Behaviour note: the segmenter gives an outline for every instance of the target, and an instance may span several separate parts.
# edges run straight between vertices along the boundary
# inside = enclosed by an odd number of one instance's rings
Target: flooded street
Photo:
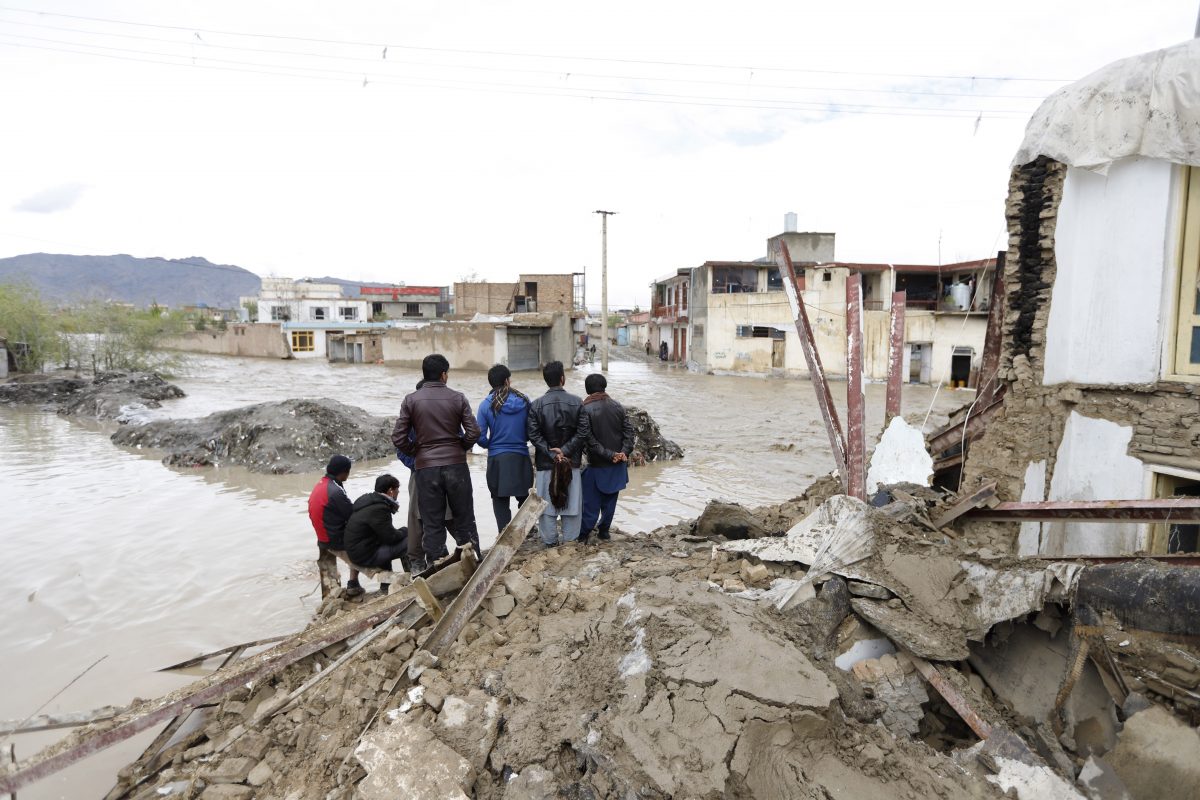
[[[298,631],[317,605],[314,535],[306,515],[306,497],[319,474],[263,476],[238,468],[182,470],[162,466],[159,453],[122,450],[107,440],[113,426],[67,420],[52,413],[0,408],[0,495],[6,519],[6,576],[0,588],[0,641],[1,719],[24,719],[98,658],[104,660],[41,711],[78,711],[160,694],[186,683],[186,677],[153,672],[163,665],[237,642]],[[615,525],[625,532],[642,532],[695,515],[713,498],[760,506],[792,497],[833,465],[812,389],[808,382],[700,375],[635,359],[611,363],[608,393],[623,403],[644,407],[685,451],[684,460],[631,469],[631,484],[620,498]],[[417,371],[372,365],[332,365],[322,361],[276,361],[194,356],[176,382],[189,396],[166,404],[160,414],[190,418],[250,403],[299,397],[326,397],[391,416],[419,378]],[[114,770],[139,753],[153,735],[153,730],[31,787],[22,798],[100,797],[109,789]],[[484,480],[485,454],[471,456],[477,518],[485,547],[497,535]],[[352,498],[371,490],[375,476],[390,471],[406,483],[409,472],[396,460],[356,464],[346,488]],[[477,406],[488,390],[484,373],[451,370],[450,382]],[[905,386],[904,413],[911,422],[921,423],[934,395],[929,387]],[[872,438],[882,425],[884,386],[869,386],[867,429]],[[971,398],[971,392],[942,390],[930,423]],[[27,757],[59,733],[17,736],[17,756]],[[539,373],[518,373],[513,384],[532,397],[545,390]],[[585,369],[568,374],[567,390],[583,395]],[[834,384],[832,393],[844,408],[845,384]]]

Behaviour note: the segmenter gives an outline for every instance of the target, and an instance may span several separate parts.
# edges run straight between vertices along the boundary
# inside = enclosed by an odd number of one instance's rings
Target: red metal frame
[[[902,376],[905,321],[906,291],[897,291],[892,294],[890,324],[889,361],[885,413],[885,428],[895,416],[901,415]]]
[[[797,331],[827,432],[835,465],[841,479],[843,491],[847,490],[846,445],[839,418],[833,404],[828,384],[802,298],[799,293],[800,282],[797,277],[786,243],[780,242],[785,271],[784,289],[791,307]]]
[[[846,284],[847,368],[847,429],[846,433],[847,495],[866,500],[865,477],[865,398],[863,392],[862,340],[863,336],[862,299],[862,277],[859,272],[848,276]]]

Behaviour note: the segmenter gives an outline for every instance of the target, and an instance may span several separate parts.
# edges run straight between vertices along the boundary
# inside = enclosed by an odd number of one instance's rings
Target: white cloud
[[[77,203],[86,188],[84,184],[76,182],[69,182],[47,188],[37,192],[21,200],[13,206],[12,211],[42,214],[51,214],[69,209]]]

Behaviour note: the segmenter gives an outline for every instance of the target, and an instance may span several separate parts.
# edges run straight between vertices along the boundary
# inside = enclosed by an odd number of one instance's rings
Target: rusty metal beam
[[[995,395],[999,388],[998,372],[1000,360],[1003,332],[1004,300],[1004,276],[1006,253],[1002,251],[997,254],[989,306],[989,311],[978,383],[979,398],[988,399]]]
[[[846,484],[848,495],[862,500],[866,500],[865,477],[865,399],[863,391],[863,338],[862,273],[855,273],[846,278],[847,375]]]
[[[1098,522],[1163,522],[1200,523],[1200,498],[1179,498],[1134,500],[1003,502],[994,507],[969,511],[965,516],[970,519],[992,521],[1034,521],[1079,520]]]
[[[127,739],[145,730],[190,710],[216,701],[249,682],[257,682],[308,656],[382,622],[416,597],[410,586],[400,591],[366,604],[362,608],[312,627],[294,637],[286,643],[222,669],[164,697],[141,702],[119,717],[81,729],[64,739],[9,768],[0,769],[0,793],[14,793],[22,787],[56,772],[79,760]]]
[[[910,652],[905,652],[916,668],[916,669],[959,715],[972,731],[982,739],[988,739],[992,733],[992,725],[981,717],[970,705],[965,698],[944,675],[939,668],[928,661]]]
[[[780,246],[784,264],[784,288],[791,308],[812,384],[816,393],[818,403],[827,432],[835,465],[841,479],[843,492],[847,490],[846,444],[840,421],[833,403],[828,383],[815,341],[802,297],[799,292],[799,281],[786,244],[781,242]]]
[[[964,426],[966,430],[965,442],[969,443],[982,434],[988,423],[1003,407],[1003,392],[999,392],[985,407],[971,414],[963,420],[952,424],[930,435],[927,440],[929,452],[935,456],[953,447],[964,444]]]
[[[906,291],[897,291],[892,294],[890,320],[889,357],[884,428],[888,426],[893,418],[900,415],[903,378],[902,374],[905,331],[905,315]]]
[[[1069,556],[1044,556],[1040,555],[1020,556],[1024,559],[1053,562],[1078,562],[1090,564],[1114,564],[1150,560],[1176,566],[1195,567],[1200,566],[1200,555],[1186,554],[1146,554],[1138,555],[1097,556],[1093,555]]]
[[[124,712],[127,708],[109,705],[89,711],[39,715],[25,720],[14,720],[0,721],[0,734],[17,734],[74,727],[112,718]]]

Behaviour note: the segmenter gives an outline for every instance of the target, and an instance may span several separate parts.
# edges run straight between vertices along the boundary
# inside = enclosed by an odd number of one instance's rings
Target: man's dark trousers
[[[425,556],[432,563],[448,554],[445,538],[446,525],[445,512],[448,503],[453,518],[452,535],[459,546],[472,545],[477,555],[481,555],[474,513],[471,477],[468,465],[464,463],[417,469],[414,474],[417,484],[417,495],[421,518]]]
[[[607,537],[615,511],[620,491],[602,491],[624,485],[624,481],[613,481],[620,474],[622,479],[626,473],[623,467],[604,468],[589,467],[582,472],[582,492],[583,504],[580,535],[581,540],[589,537],[599,520],[598,533]]]

